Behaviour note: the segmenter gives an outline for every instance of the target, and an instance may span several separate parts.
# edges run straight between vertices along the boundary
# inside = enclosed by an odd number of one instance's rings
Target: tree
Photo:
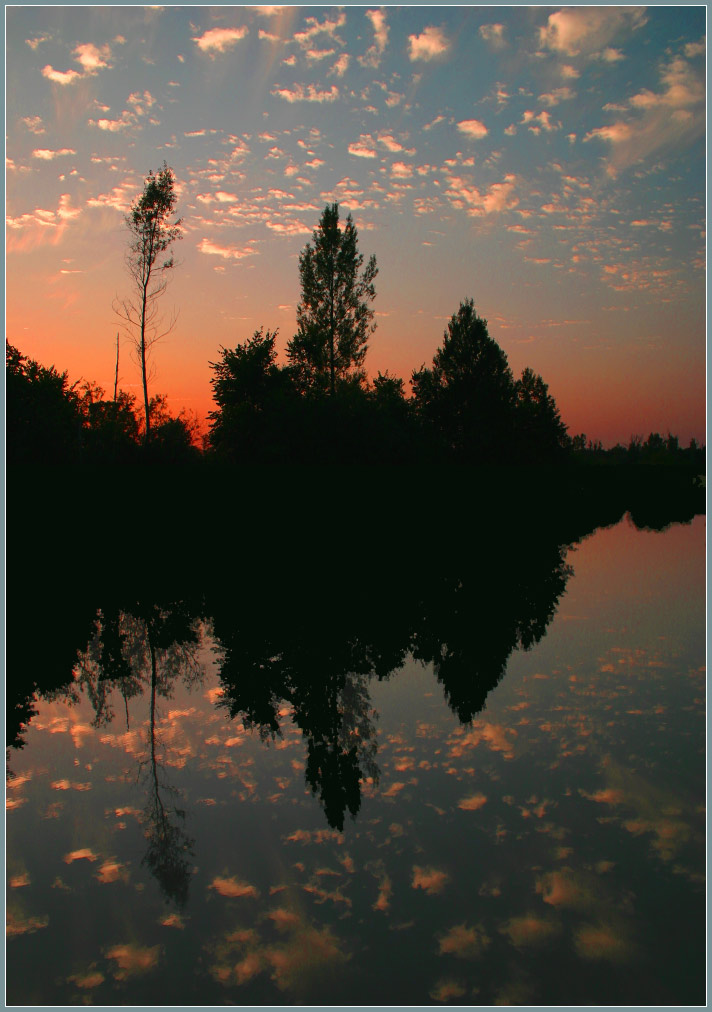
[[[488,333],[487,322],[476,313],[472,299],[466,299],[449,321],[442,347],[437,350],[431,368],[422,367],[413,373],[411,381],[417,415],[426,428],[434,428],[444,442],[447,449],[460,459],[497,462],[509,446],[512,432],[514,403],[514,381],[505,353]]]
[[[516,436],[517,448],[521,461],[531,463],[541,463],[554,460],[571,445],[566,426],[562,421],[554,399],[548,392],[548,387],[540,375],[534,373],[532,369],[525,368],[520,379],[515,382]]]
[[[148,358],[151,347],[171,330],[175,322],[175,315],[162,331],[162,319],[159,315],[159,300],[165,292],[168,281],[167,273],[176,265],[169,247],[182,237],[181,218],[171,223],[177,202],[174,172],[164,163],[163,168],[156,174],[151,171],[146,179],[143,192],[134,203],[125,219],[130,236],[126,257],[127,270],[134,286],[133,294],[126,299],[116,301],[114,307],[130,335],[138,356],[143,388],[145,419],[145,442],[150,439],[151,422],[148,389]]]
[[[357,245],[358,235],[351,216],[347,217],[345,227],[340,230],[338,202],[326,206],[318,226],[313,233],[313,245],[307,244],[300,255],[299,264],[302,298],[297,310],[298,332],[288,345],[287,352],[303,389],[321,393],[327,389],[333,398],[337,381],[352,378],[360,379],[359,369],[365,358],[368,336],[375,330],[374,313],[370,306],[375,297],[374,281],[378,272],[375,256],[371,256],[362,273],[363,255],[358,253]]]
[[[277,366],[275,342],[277,333],[259,328],[250,339],[232,349],[222,348],[220,360],[210,364],[214,372],[211,382],[217,409],[209,414],[210,426],[209,444],[220,454],[234,459],[260,461],[278,456],[289,424],[295,420],[289,412],[290,401],[294,398],[290,369]]]
[[[75,384],[70,385],[66,371],[61,373],[53,366],[47,368],[26,356],[6,341],[6,416],[7,460],[11,463],[64,464],[78,460],[82,451],[83,423],[80,401]]]

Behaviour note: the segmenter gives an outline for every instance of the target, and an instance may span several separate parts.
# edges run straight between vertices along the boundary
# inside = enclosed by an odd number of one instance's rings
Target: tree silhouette
[[[541,463],[554,460],[568,448],[570,443],[566,426],[562,421],[554,399],[548,392],[548,387],[540,375],[534,373],[532,369],[525,368],[520,379],[515,382],[516,434],[517,451],[522,461]]]
[[[432,426],[440,436],[449,452],[466,461],[497,462],[510,443],[513,422],[514,382],[505,353],[488,334],[487,321],[477,315],[472,299],[466,299],[449,321],[442,345],[435,354],[431,368],[423,367],[413,373],[411,381],[417,415],[426,426]]]
[[[66,464],[76,460],[82,449],[82,418],[78,395],[74,385],[70,385],[66,371],[60,374],[54,366],[47,368],[27,357],[8,342],[6,346],[6,398],[7,458],[9,463]]]
[[[165,163],[157,175],[150,171],[146,179],[143,192],[134,203],[125,219],[130,236],[126,259],[127,270],[134,286],[132,296],[114,302],[114,309],[123,322],[133,342],[138,355],[142,379],[145,417],[145,442],[149,441],[151,432],[150,405],[148,393],[148,357],[151,347],[171,330],[175,322],[174,315],[163,331],[159,310],[159,301],[167,286],[167,273],[176,265],[173,256],[169,254],[169,247],[182,237],[181,220],[170,223],[177,202],[174,173]]]
[[[307,244],[300,255],[299,265],[302,299],[297,310],[298,332],[288,345],[288,356],[297,373],[302,389],[319,393],[328,391],[333,398],[337,381],[360,375],[358,371],[365,358],[368,336],[376,329],[370,304],[375,297],[374,281],[378,272],[375,256],[371,256],[366,266],[359,275],[364,259],[357,249],[358,234],[350,214],[342,231],[339,226],[338,202],[326,206],[318,226],[313,233],[313,245]]]

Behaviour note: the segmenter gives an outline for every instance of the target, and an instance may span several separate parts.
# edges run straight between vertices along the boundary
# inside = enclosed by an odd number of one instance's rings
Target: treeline
[[[27,357],[8,342],[6,346],[6,457],[8,464],[64,465],[85,464],[130,464],[144,462],[187,463],[199,459],[197,420],[183,413],[175,417],[169,412],[165,398],[159,395],[150,400],[151,430],[150,440],[146,440],[144,419],[133,395],[119,390],[114,398],[107,399],[101,387],[90,381],[70,383],[67,372],[59,372],[54,365],[46,367]]]
[[[387,372],[369,380],[364,367],[369,337],[375,330],[373,304],[378,271],[375,255],[365,264],[351,216],[340,226],[338,203],[328,205],[298,261],[302,296],[297,309],[297,333],[287,342],[285,363],[278,362],[275,331],[260,329],[233,349],[221,348],[218,361],[211,364],[215,408],[209,415],[210,428],[200,444],[197,421],[183,413],[171,416],[164,397],[148,397],[146,360],[151,343],[156,340],[155,304],[166,288],[161,274],[175,265],[172,257],[161,259],[180,235],[180,222],[168,223],[175,206],[174,177],[166,165],[158,175],[149,174],[144,192],[126,218],[132,234],[129,260],[144,292],[150,289],[153,309],[130,310],[134,303],[122,303],[140,365],[143,389],[143,411],[133,395],[116,390],[110,400],[95,383],[70,384],[66,373],[43,367],[7,344],[7,461],[41,464],[161,462],[171,464],[207,459],[232,465],[259,464],[513,465],[547,468],[578,462],[594,464],[683,464],[704,472],[705,453],[694,440],[683,449],[675,436],[654,434],[608,450],[580,435],[571,437],[543,378],[527,367],[516,380],[505,355],[468,298],[451,317],[431,364],[414,371],[408,384]]]

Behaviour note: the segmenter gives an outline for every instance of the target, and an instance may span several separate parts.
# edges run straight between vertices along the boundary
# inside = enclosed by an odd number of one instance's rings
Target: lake
[[[705,1003],[705,517],[659,530],[638,530],[628,517],[573,538],[519,536],[514,528],[478,542],[466,559],[449,561],[438,545],[373,569],[368,560],[389,554],[386,542],[355,551],[347,579],[327,568],[317,591],[297,565],[259,576],[245,565],[219,588],[169,597],[123,582],[120,590],[49,592],[37,581],[38,602],[15,636],[11,662],[22,669],[8,691],[7,876],[7,1001],[9,1005],[534,1004],[701,1004]]]

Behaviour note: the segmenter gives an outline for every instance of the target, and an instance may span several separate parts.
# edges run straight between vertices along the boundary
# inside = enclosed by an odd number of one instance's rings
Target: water
[[[636,530],[628,519],[591,535],[572,549],[517,551],[482,582],[454,580],[403,604],[410,587],[382,590],[341,628],[322,598],[316,625],[310,626],[311,600],[289,618],[274,601],[261,620],[233,603],[104,605],[95,624],[88,620],[80,654],[55,637],[41,657],[58,659],[48,683],[17,714],[36,713],[18,728],[23,747],[8,749],[7,838],[7,1004],[686,1004],[705,1002],[705,684],[704,517],[660,532]],[[37,642],[27,641],[28,678],[44,632],[38,618]],[[75,680],[62,685],[68,658]]]

